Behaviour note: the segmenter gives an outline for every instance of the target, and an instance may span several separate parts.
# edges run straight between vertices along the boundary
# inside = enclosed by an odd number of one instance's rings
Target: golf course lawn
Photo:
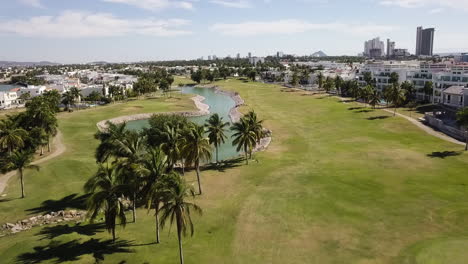
[[[229,79],[215,83],[225,89],[239,92],[246,102],[243,111],[255,110],[267,127],[273,131],[273,141],[267,151],[253,155],[257,162],[253,161],[247,166],[241,161],[220,170],[207,170],[202,172],[203,196],[196,197],[195,202],[204,209],[203,217],[194,217],[195,235],[184,239],[184,252],[186,263],[432,263],[466,263],[468,256],[468,157],[461,146],[446,142],[427,134],[404,119],[381,110],[364,109],[353,103],[341,103],[334,97],[309,95],[305,92],[284,89],[278,86]],[[26,171],[26,199],[18,199],[20,191],[17,179],[13,179],[6,191],[7,197],[0,198],[0,223],[22,219],[36,213],[76,206],[84,182],[96,169],[93,155],[97,142],[93,137],[96,122],[108,118],[135,113],[194,109],[193,103],[185,96],[181,99],[135,101],[125,104],[117,104],[97,109],[60,114],[59,123],[67,149],[64,155],[41,165],[41,172]],[[141,208],[138,212],[137,223],[128,223],[126,227],[117,229],[118,242],[114,245],[108,240],[112,237],[104,230],[91,225],[44,227],[0,238],[0,263],[58,263],[93,263],[100,258],[105,263],[179,263],[175,227],[162,231],[162,244],[151,244],[155,241],[154,213]],[[187,174],[189,181],[194,182],[194,172]]]

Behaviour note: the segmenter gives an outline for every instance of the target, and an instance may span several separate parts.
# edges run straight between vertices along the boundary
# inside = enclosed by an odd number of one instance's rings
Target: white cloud
[[[405,8],[430,7],[444,7],[449,8],[460,9],[460,8],[468,11],[468,0],[379,0],[380,3],[384,5],[388,5],[399,6]]]
[[[43,8],[43,6],[40,0],[19,0],[19,2],[25,5],[38,8]]]
[[[189,9],[193,9],[193,0],[184,1],[172,0],[100,0],[105,2],[125,4],[148,10],[154,11],[163,9],[168,8],[176,8]]]
[[[118,18],[111,14],[101,13],[92,13],[76,11],[65,11],[57,17],[47,16],[41,16],[35,17],[25,20],[16,20],[0,21],[0,34],[15,34],[27,37],[69,38],[103,37],[120,36],[131,34],[136,34],[158,36],[174,36],[191,34],[191,32],[178,28],[189,24],[189,21],[180,19],[158,20],[150,18],[144,19],[133,19],[133,20]]]
[[[251,2],[247,0],[212,0],[209,2],[220,5],[227,7],[238,8],[251,8],[252,6]]]
[[[308,23],[310,22],[294,19],[285,19],[287,20],[269,21],[254,21],[231,24],[218,23],[212,26],[211,30],[224,35],[239,36],[269,35],[302,33],[310,31],[316,31],[320,30],[325,31],[331,31],[356,35],[371,36],[395,30],[396,28],[391,26],[368,24],[357,24],[333,23]]]

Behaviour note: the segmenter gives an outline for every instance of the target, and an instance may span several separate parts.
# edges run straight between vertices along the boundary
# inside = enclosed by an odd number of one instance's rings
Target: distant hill
[[[60,65],[59,63],[49,62],[49,61],[31,62],[25,62],[7,61],[0,61],[0,67],[6,67],[25,66],[51,66]]]
[[[109,64],[108,62],[104,61],[95,61],[97,62],[92,62],[86,63],[89,65],[104,65]]]
[[[315,57],[327,57],[327,56],[323,51],[319,51],[314,53],[310,56]]]

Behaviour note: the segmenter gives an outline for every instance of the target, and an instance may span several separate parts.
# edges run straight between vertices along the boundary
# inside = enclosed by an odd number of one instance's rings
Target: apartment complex
[[[424,29],[423,27],[419,27],[417,28],[416,41],[416,56],[432,56],[433,54],[433,47],[435,30],[434,28],[430,28]]]
[[[383,41],[381,41],[379,37],[369,40],[364,43],[364,56],[372,58],[379,58],[385,56],[385,45]]]
[[[392,72],[396,72],[399,76],[399,83],[406,81],[412,82],[417,90],[417,100],[424,101],[430,101],[434,103],[444,103],[443,94],[445,90],[454,86],[468,88],[468,63],[461,64],[443,63],[430,63],[414,61],[405,61],[401,62],[388,61],[374,62],[365,64],[358,72],[356,77],[361,86],[366,85],[364,78],[364,72],[370,72],[376,84],[376,88],[381,92],[390,85],[389,80]],[[428,82],[432,83],[432,94],[428,94],[428,91],[424,91],[424,88]]]

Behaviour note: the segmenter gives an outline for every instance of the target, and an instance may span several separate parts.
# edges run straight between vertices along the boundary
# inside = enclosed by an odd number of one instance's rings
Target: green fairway
[[[246,166],[241,161],[222,171],[209,170],[201,172],[205,193],[195,200],[204,210],[203,216],[195,218],[195,235],[184,239],[185,263],[408,263],[466,263],[468,239],[468,155],[462,151],[463,147],[446,142],[427,134],[403,118],[395,117],[385,111],[362,108],[353,103],[341,103],[335,97],[309,95],[305,92],[288,90],[278,86],[234,80],[217,82],[223,89],[237,91],[247,101],[243,111],[255,110],[267,127],[273,131],[273,141],[267,151],[255,154],[257,161]],[[74,194],[81,195],[83,183],[96,169],[94,158],[96,122],[107,118],[136,113],[193,109],[192,102],[186,97],[179,99],[133,101],[126,104],[118,104],[96,109],[60,114],[59,123],[67,149],[63,156],[41,165],[41,172],[26,172],[27,199],[19,200],[19,187],[15,178],[7,190],[8,196],[0,199],[0,223],[22,219],[33,213],[43,213],[52,208],[65,208],[77,203],[76,199],[64,197]],[[60,261],[74,263],[94,263],[96,259],[103,259],[103,263],[179,263],[175,228],[163,230],[162,244],[154,245],[154,216],[142,208],[138,213],[138,221],[117,229],[118,245],[112,245],[107,240],[111,238],[108,233],[93,226],[77,227],[36,228],[16,235],[0,238],[0,263],[6,263],[56,263]],[[195,179],[192,172],[187,175],[191,181]]]

